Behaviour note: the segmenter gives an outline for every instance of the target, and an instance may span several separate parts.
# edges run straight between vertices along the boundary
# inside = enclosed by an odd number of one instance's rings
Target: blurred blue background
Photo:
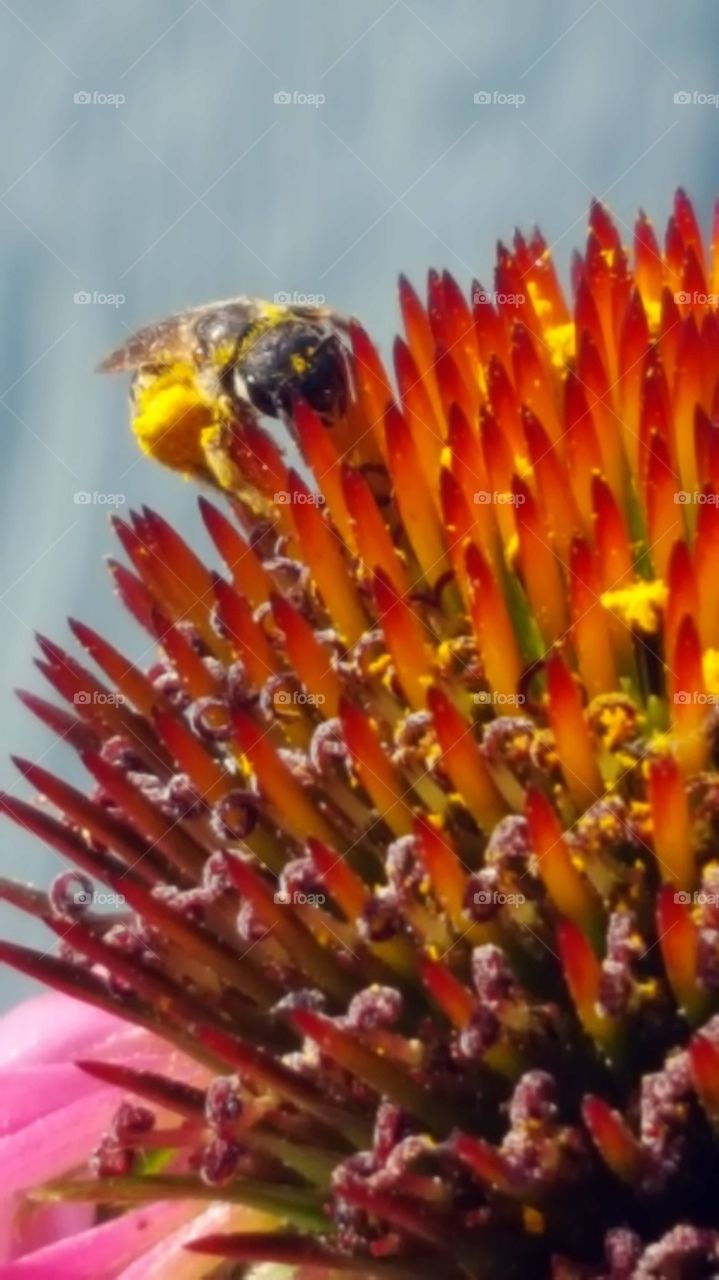
[[[105,505],[75,503],[76,492],[121,494],[125,506],[149,501],[204,545],[192,489],[138,456],[127,428],[125,384],[93,375],[95,362],[135,326],[194,303],[242,292],[271,297],[280,291],[324,294],[337,309],[358,314],[386,348],[398,323],[394,280],[401,269],[421,285],[428,265],[448,266],[467,287],[474,273],[489,286],[495,240],[538,221],[555,250],[565,279],[571,248],[582,241],[589,196],[606,197],[627,235],[640,204],[662,227],[675,185],[686,185],[707,228],[716,191],[719,113],[713,106],[675,103],[675,93],[717,93],[719,12],[705,0],[593,0],[547,0],[539,5],[506,0],[363,0],[362,5],[325,0],[124,0],[63,0],[0,0],[0,233],[2,244],[0,375],[0,574],[2,785],[24,796],[29,791],[5,758],[11,748],[74,780],[81,775],[69,751],[23,711],[12,694],[18,684],[46,692],[32,665],[34,628],[66,641],[65,614],[79,615],[136,658],[149,658],[143,638],[116,606],[101,558],[113,547]],[[0,826],[0,873],[45,883],[58,869],[57,859],[4,821]],[[23,918],[0,908],[0,933],[28,942],[46,937]],[[522,105],[476,105],[473,95],[483,91],[525,95]],[[0,973],[0,1005],[10,1004],[31,985]]]

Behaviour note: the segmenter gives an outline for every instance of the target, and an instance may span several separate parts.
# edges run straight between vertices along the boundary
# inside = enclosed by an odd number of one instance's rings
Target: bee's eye
[[[343,351],[338,338],[333,334],[322,340],[308,360],[306,369],[297,375],[297,390],[303,399],[322,415],[335,416],[342,413],[346,407],[347,395],[347,375]]]
[[[335,334],[324,334],[314,326],[292,320],[268,330],[257,339],[248,353],[238,363],[235,393],[240,399],[243,385],[245,396],[260,413],[275,417],[289,409],[293,396],[299,395],[324,416],[335,416],[344,410],[347,395],[345,363],[341,344]]]
[[[259,413],[269,416],[276,416],[278,410],[275,396],[268,381],[257,374],[250,371],[241,376],[238,372],[238,379],[241,383],[245,394],[249,399],[252,405]]]

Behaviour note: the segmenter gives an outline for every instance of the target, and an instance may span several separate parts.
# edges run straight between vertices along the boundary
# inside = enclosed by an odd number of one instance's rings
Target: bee
[[[214,471],[224,432],[232,422],[256,421],[260,415],[278,418],[289,413],[293,397],[301,397],[329,424],[344,413],[349,398],[347,357],[340,335],[349,323],[330,309],[317,306],[276,304],[243,295],[187,310],[141,329],[100,363],[100,372],[133,372],[134,378],[131,396],[133,428],[142,449],[164,464],[191,473]]]

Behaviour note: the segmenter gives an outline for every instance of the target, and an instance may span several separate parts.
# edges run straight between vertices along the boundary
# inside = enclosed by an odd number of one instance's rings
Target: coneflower
[[[196,1081],[93,1057],[81,1070],[125,1091],[121,1111],[79,1168],[31,1192],[35,1200],[95,1203],[103,1220],[154,1202],[183,1201],[189,1216],[213,1203],[255,1209],[266,1227],[194,1237],[200,1276],[226,1276],[259,1261],[387,1280],[678,1277],[719,1275],[719,858],[719,322],[719,244],[709,263],[689,200],[679,191],[662,249],[643,214],[629,255],[604,207],[592,205],[586,253],[572,262],[572,303],[566,301],[540,233],[499,246],[493,292],[474,282],[468,299],[449,274],[430,273],[426,306],[403,278],[394,384],[360,324],[347,324],[346,385],[331,414],[296,396],[283,415],[304,462],[296,467],[255,416],[220,419],[190,369],[165,368],[137,411],[136,429],[145,450],[228,491],[225,509],[201,497],[202,517],[226,569],[208,569],[174,529],[150,509],[114,523],[129,565],[110,561],[117,593],[160,651],[146,674],[82,622],[70,626],[100,675],[45,638],[39,667],[70,710],[24,693],[27,705],[78,752],[95,786],[90,797],[26,760],[17,763],[44,804],[3,797],[3,810],[74,864],[46,893],[3,881],[0,893],[47,924],[61,942],[55,955],[3,943],[0,958],[17,969],[150,1031],[196,1067]],[[100,892],[122,903],[113,913],[93,910]],[[161,394],[165,413],[162,448],[152,410]]]

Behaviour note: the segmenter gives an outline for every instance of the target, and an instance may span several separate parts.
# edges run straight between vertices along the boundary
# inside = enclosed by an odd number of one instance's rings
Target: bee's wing
[[[270,308],[263,300],[242,296],[201,306],[167,318],[143,328],[132,335],[128,341],[105,357],[98,367],[99,372],[112,373],[134,371],[145,365],[166,364],[194,358],[199,335],[202,329],[201,346],[214,343],[230,336],[238,338]],[[347,329],[349,321],[327,307],[300,304],[286,307],[287,318],[294,316]]]
[[[104,358],[98,366],[98,371],[105,373],[114,373],[134,371],[145,365],[160,364],[170,364],[177,360],[187,359],[191,346],[192,338],[191,327],[194,314],[187,312],[147,326],[134,333],[127,341]]]
[[[142,328],[135,333],[121,346],[104,358],[97,368],[99,372],[111,373],[133,371],[147,364],[168,364],[194,357],[198,325],[201,320],[217,320],[221,337],[226,332],[241,331],[257,313],[257,305],[254,300],[241,296],[189,309]]]

